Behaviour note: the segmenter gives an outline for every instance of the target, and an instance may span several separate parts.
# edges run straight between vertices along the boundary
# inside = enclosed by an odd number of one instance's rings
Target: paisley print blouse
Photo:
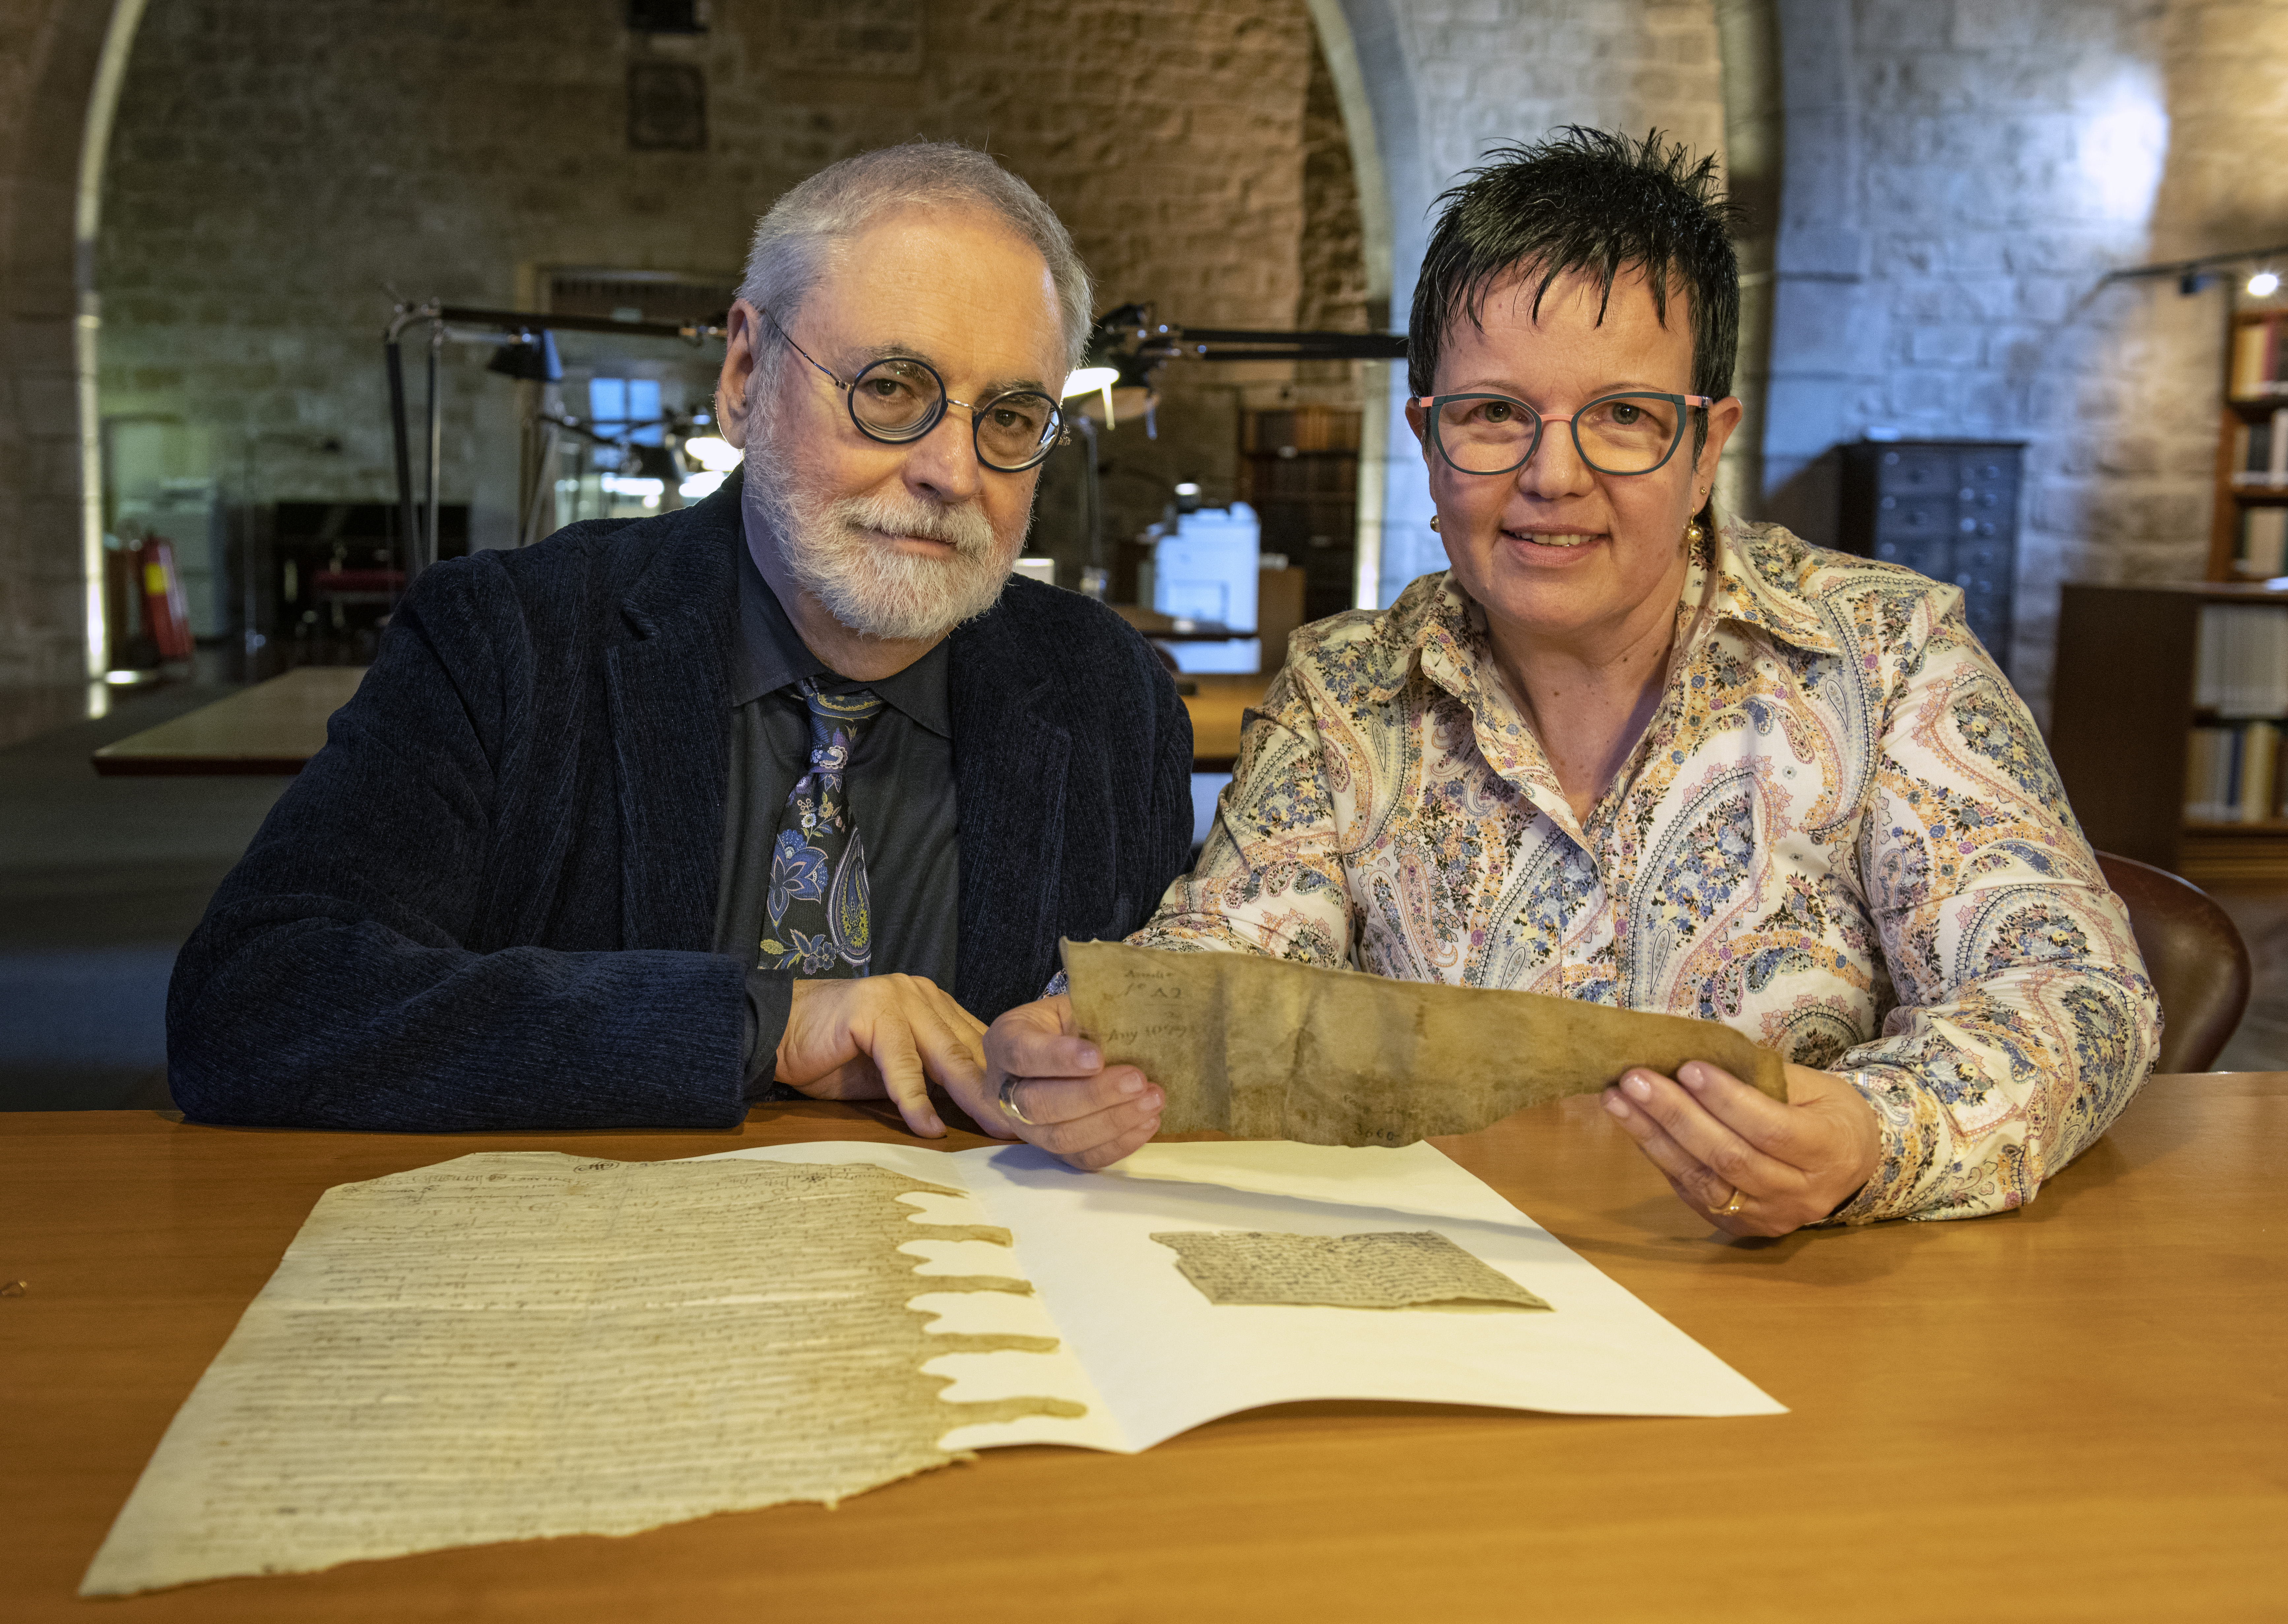
[[[1722,1021],[1807,1066],[1852,1073],[1884,1125],[1882,1163],[1839,1220],[1970,1216],[2018,1205],[2102,1132],[2152,1069],[2160,1015],[2119,899],[2106,887],[2027,710],[1965,625],[1959,592],[1900,568],[1811,547],[1778,527],[1733,526],[1699,545],[1682,595],[1666,690],[1643,738],[1585,820],[1577,820],[1490,653],[1480,613],[1449,574],[1417,579],[1386,612],[1348,614],[1305,628],[1245,731],[1235,773],[1196,872],[1176,882],[1135,943],[1164,948],[1243,950],[1411,979],[1523,990]]]

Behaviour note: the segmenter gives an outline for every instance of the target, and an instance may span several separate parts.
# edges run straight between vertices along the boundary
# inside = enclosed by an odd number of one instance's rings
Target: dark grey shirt
[[[868,684],[836,676],[809,651],[744,547],[740,549],[725,825],[713,948],[755,964],[765,924],[772,848],[785,801],[808,764],[809,713],[793,684],[816,675],[829,691],[868,687],[886,702],[861,735],[846,772],[845,790],[854,829],[864,844],[872,936],[870,972],[917,974],[950,990],[957,966],[958,908],[957,822],[945,641],[901,673]],[[765,1092],[789,1009],[793,972],[750,968],[746,1054],[750,1095]]]

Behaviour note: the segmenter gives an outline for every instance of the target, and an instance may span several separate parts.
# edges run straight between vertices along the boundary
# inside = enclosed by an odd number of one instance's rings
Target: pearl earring
[[[1441,532],[1441,516],[1434,515],[1429,522],[1429,527],[1434,533]]]

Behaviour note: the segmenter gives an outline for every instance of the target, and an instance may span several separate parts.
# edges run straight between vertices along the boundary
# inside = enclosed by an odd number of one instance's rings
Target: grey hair
[[[1033,189],[985,153],[957,142],[910,142],[853,156],[816,172],[781,196],[757,225],[739,297],[783,324],[790,324],[827,267],[834,250],[884,214],[905,207],[972,207],[994,214],[1044,257],[1057,293],[1069,370],[1080,365],[1092,321],[1092,281],[1062,222]]]

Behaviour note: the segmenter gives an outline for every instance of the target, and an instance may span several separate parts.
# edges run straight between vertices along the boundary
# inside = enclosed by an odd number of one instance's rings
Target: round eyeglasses
[[[1463,393],[1416,399],[1412,403],[1427,415],[1431,440],[1447,464],[1464,473],[1494,475],[1512,472],[1532,460],[1546,424],[1567,422],[1580,460],[1593,471],[1612,475],[1641,475],[1656,471],[1671,458],[1681,440],[1688,409],[1713,405],[1711,397],[1629,391],[1594,400],[1568,417],[1545,417],[1526,402],[1498,393]]]
[[[862,433],[881,444],[908,444],[926,437],[943,417],[949,405],[961,406],[971,413],[973,448],[981,466],[1012,474],[1037,467],[1065,438],[1060,404],[1044,392],[1013,391],[976,406],[950,397],[936,368],[917,357],[886,357],[871,362],[846,381],[813,358],[766,312],[764,317],[793,350],[844,392],[851,419]]]

